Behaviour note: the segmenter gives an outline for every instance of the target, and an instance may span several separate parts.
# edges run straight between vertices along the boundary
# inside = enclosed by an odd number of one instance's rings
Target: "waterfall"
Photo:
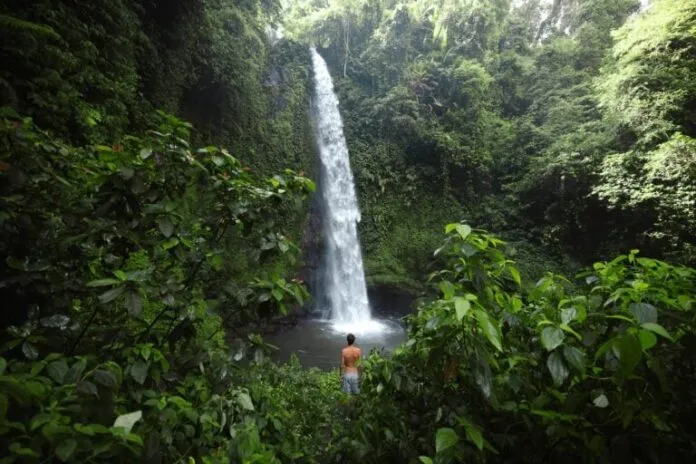
[[[317,144],[321,163],[321,180],[319,184],[323,200],[324,244],[325,250],[323,274],[323,291],[335,330],[363,333],[380,329],[381,324],[371,319],[371,311],[367,295],[361,251],[357,231],[360,215],[340,113],[330,74],[323,58],[312,47],[315,91],[313,101]]]

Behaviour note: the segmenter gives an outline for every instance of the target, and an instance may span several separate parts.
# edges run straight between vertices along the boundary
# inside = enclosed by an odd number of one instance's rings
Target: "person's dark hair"
[[[353,344],[355,340],[355,336],[351,333],[350,332],[347,336],[347,341],[348,345],[352,345]]]

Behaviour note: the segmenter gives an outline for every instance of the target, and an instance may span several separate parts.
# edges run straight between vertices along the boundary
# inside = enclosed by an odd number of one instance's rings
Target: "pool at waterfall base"
[[[273,356],[279,362],[287,362],[294,353],[304,367],[315,367],[325,370],[329,370],[340,366],[340,351],[346,344],[346,335],[350,332],[342,330],[349,327],[336,327],[334,321],[322,319],[313,319],[309,318],[300,320],[297,325],[290,329],[265,337],[266,341],[280,348]],[[372,349],[389,353],[406,340],[406,331],[400,316],[387,316],[383,318],[372,319],[368,325],[362,327],[357,324],[353,325],[351,331],[356,337],[355,345],[362,349],[363,357],[367,356]],[[382,330],[374,330],[377,326]]]

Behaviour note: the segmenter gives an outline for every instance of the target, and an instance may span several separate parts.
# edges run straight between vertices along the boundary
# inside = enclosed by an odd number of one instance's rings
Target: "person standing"
[[[342,384],[342,390],[346,393],[356,395],[360,393],[359,382],[358,364],[361,358],[361,349],[354,345],[355,337],[351,332],[347,336],[347,346],[342,349],[341,354],[341,367],[340,372]]]

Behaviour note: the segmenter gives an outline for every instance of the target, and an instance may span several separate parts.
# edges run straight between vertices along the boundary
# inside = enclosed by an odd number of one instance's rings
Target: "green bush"
[[[514,263],[505,257],[501,240],[462,224],[447,225],[447,240],[438,251],[443,269],[432,274],[431,281],[439,294],[411,317],[409,339],[389,360],[374,355],[367,362],[363,397],[359,406],[360,444],[354,458],[374,462],[414,460],[445,462],[565,462],[571,455],[574,462],[627,462],[649,454],[661,460],[685,459],[692,451],[690,416],[696,406],[686,386],[696,373],[684,348],[693,345],[696,270],[638,256],[635,250],[610,262],[599,263],[578,275],[578,285],[551,273],[541,279],[525,294],[521,289],[522,281]]]
[[[293,215],[314,184],[289,170],[267,178],[255,176],[227,151],[213,147],[191,149],[188,142],[190,125],[162,112],[152,116],[153,128],[140,136],[127,136],[113,145],[72,146],[54,138],[9,110],[3,110],[0,128],[2,174],[0,268],[3,298],[10,304],[3,316],[9,328],[2,338],[0,369],[0,434],[9,447],[0,451],[3,462],[38,462],[55,455],[60,461],[132,461],[201,459],[205,462],[276,462],[272,452],[257,439],[262,425],[248,391],[241,387],[237,370],[245,355],[227,352],[225,328],[287,311],[288,306],[303,303],[308,295],[302,284],[284,277],[294,271],[298,251],[276,224],[280,217]],[[246,337],[244,351],[256,357],[267,347],[259,337]],[[238,253],[245,253],[247,269],[231,264]]]

